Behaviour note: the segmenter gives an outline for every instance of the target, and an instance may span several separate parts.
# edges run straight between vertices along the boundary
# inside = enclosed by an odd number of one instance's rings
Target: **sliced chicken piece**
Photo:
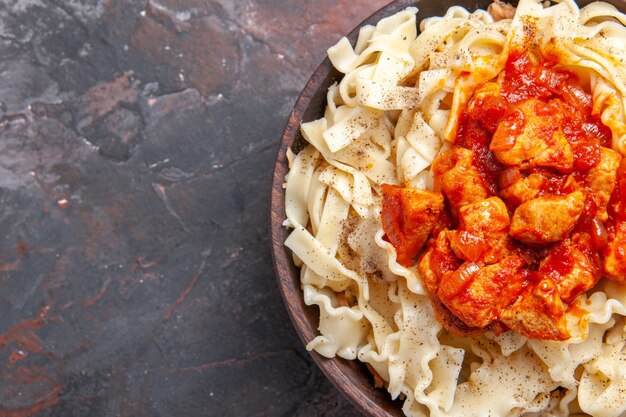
[[[501,175],[500,181],[501,185],[500,196],[508,202],[516,206],[534,198],[549,194],[562,195],[575,191],[581,187],[572,174],[567,175],[548,172],[544,171],[534,172],[524,178],[517,170],[509,169],[504,171]]]
[[[431,303],[436,317],[439,323],[447,330],[455,334],[463,336],[475,336],[483,333],[488,330],[492,330],[491,326],[486,328],[472,327],[466,325],[461,319],[456,316],[435,296],[430,297]],[[497,321],[492,324],[498,323]]]
[[[418,270],[426,288],[434,296],[437,292],[441,277],[446,273],[456,270],[461,264],[461,263],[450,248],[450,244],[447,236],[448,230],[442,230],[434,241],[429,242],[429,247],[422,256],[418,265]]]
[[[509,250],[507,246],[510,221],[507,208],[502,200],[496,196],[461,207],[459,211],[459,225],[458,230],[449,232],[450,246],[458,257],[472,262],[481,261],[487,264],[498,262],[508,254]]]
[[[574,300],[577,296],[593,287],[600,277],[599,256],[592,248],[591,237],[585,233],[577,233],[571,238],[566,239],[553,246],[547,256],[540,264],[539,273],[541,277],[548,278],[556,285],[559,295],[564,302],[568,303]]]
[[[505,114],[508,107],[508,103],[500,94],[501,88],[501,84],[497,82],[485,82],[477,87],[467,107],[467,113],[470,118],[478,121],[491,133],[495,132],[502,118]]]
[[[516,205],[521,204],[538,196],[546,181],[546,178],[542,175],[538,173],[533,173],[524,178],[520,178],[512,184],[500,190],[500,195],[501,197]]]
[[[626,158],[623,158],[617,171],[616,180],[616,186],[612,194],[609,204],[609,212],[611,212],[614,219],[621,221],[626,221]]]
[[[562,240],[568,236],[576,224],[584,208],[585,196],[580,190],[564,196],[548,196],[535,198],[520,205],[515,211],[511,220],[510,233],[512,237],[525,243],[549,243]]]
[[[514,302],[523,290],[527,283],[527,275],[524,269],[525,261],[520,256],[512,255],[495,264],[484,266],[471,262],[466,262],[455,271],[444,274],[441,279],[437,293],[438,299],[469,327],[483,327],[487,326],[499,318],[500,312]]]
[[[439,155],[433,164],[433,170],[436,176],[435,185],[436,189],[444,191],[454,211],[464,205],[479,201],[489,197],[489,192],[480,175],[473,165],[473,151],[463,148],[454,148]]]
[[[503,201],[497,197],[493,197],[470,204],[466,205],[460,208],[459,213],[459,229],[487,239],[497,239],[508,232],[510,221],[507,208]]]
[[[425,288],[432,294],[436,294],[437,289],[439,284],[440,277],[436,274],[434,269],[433,254],[435,250],[434,248],[428,248],[421,257],[418,263],[418,270],[423,283]],[[432,299],[437,297],[431,297]]]
[[[528,288],[516,302],[502,312],[500,320],[512,330],[530,338],[553,340],[567,340],[569,336],[565,315],[567,308],[559,296],[557,286],[549,279],[543,279],[536,285]]]
[[[615,226],[615,233],[613,238],[605,250],[604,254],[603,271],[604,275],[609,279],[614,281],[622,285],[626,285],[626,221],[620,221]]]
[[[616,184],[616,173],[622,158],[619,153],[608,148],[600,147],[600,162],[594,167],[589,170],[585,179],[586,185],[592,189],[592,194],[598,209],[596,217],[604,222],[608,219],[607,208],[612,193]]]
[[[574,157],[572,149],[564,134],[562,127],[562,116],[557,107],[534,98],[530,98],[517,104],[515,108],[502,120],[494,134],[490,145],[490,149],[502,163],[524,169],[538,167],[551,167],[561,172],[570,173],[573,169]]]
[[[433,229],[431,233],[431,239],[432,241],[436,240],[440,232],[454,227],[454,221],[448,205],[446,204],[443,211],[440,216]]]
[[[416,257],[423,246],[444,208],[444,199],[441,193],[413,188],[405,188],[386,184],[382,184],[383,199],[382,206],[382,225],[387,237],[396,250],[398,263],[407,267],[413,265]]]
[[[491,264],[497,262],[507,255],[509,251],[507,246],[508,242],[506,236],[498,240],[489,240],[477,236],[462,230],[448,231],[448,237],[450,241],[450,247],[457,257],[466,261],[475,262],[481,261],[486,264]]]

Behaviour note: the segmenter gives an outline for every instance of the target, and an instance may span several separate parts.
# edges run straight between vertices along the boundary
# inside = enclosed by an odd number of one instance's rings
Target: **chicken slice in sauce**
[[[469,327],[485,327],[498,319],[501,311],[515,301],[523,290],[527,282],[524,268],[525,262],[520,256],[513,255],[507,257],[495,264],[483,266],[473,262],[467,262],[462,265],[457,270],[444,274],[441,279],[437,293],[438,299]]]
[[[539,269],[539,275],[545,278],[549,278],[556,285],[559,295],[563,301],[569,303],[582,293],[592,288],[600,277],[599,256],[593,249],[590,236],[585,233],[579,233],[560,242],[551,248],[547,256],[541,263]]]
[[[500,196],[513,204],[517,205],[521,204],[538,196],[546,181],[545,177],[538,173],[533,173],[525,177],[518,176],[520,177],[514,182],[501,189],[499,194]]]
[[[543,279],[536,285],[528,288],[516,302],[502,312],[500,320],[512,330],[522,335],[532,338],[552,340],[567,340],[569,336],[565,315],[567,308],[559,296],[557,286],[549,279]]]
[[[418,270],[426,288],[431,294],[436,295],[441,277],[446,273],[456,270],[462,263],[455,255],[452,250],[447,235],[448,230],[443,230],[438,234],[437,238],[429,243],[429,247],[422,256],[418,265]]]
[[[508,106],[507,102],[501,96],[501,84],[498,82],[486,82],[479,85],[474,92],[472,98],[469,102],[466,111],[469,118],[477,121],[491,133],[495,132],[502,118],[506,113]]]
[[[406,267],[413,265],[416,257],[426,241],[444,208],[444,199],[441,193],[405,187],[383,184],[382,189],[383,198],[382,207],[382,225],[388,240],[392,243],[397,252],[397,262]]]
[[[534,98],[530,98],[515,105],[502,120],[494,134],[489,148],[501,162],[509,166],[514,166],[525,169],[537,167],[551,167],[560,172],[568,173],[572,172],[574,161],[574,156],[571,145],[567,140],[561,126],[562,122],[562,117],[557,107]]]
[[[548,196],[535,198],[520,205],[515,211],[511,221],[510,236],[525,243],[547,243],[556,242],[565,238],[572,231],[584,209],[585,195],[579,190],[564,196]]]
[[[469,327],[455,315],[436,297],[430,297],[433,310],[438,321],[447,330],[455,334],[465,336],[472,336],[481,334],[492,328]],[[494,325],[500,322],[493,322]]]
[[[609,279],[616,282],[621,285],[626,285],[626,221],[619,221],[615,226],[614,236],[605,250],[604,253],[603,274]]]
[[[609,211],[611,214],[613,220],[626,221],[626,158],[622,158],[622,160],[616,174],[616,185],[615,187],[609,203]]]
[[[448,232],[451,248],[459,258],[469,261],[481,261],[487,264],[498,262],[508,254],[509,250],[507,243],[510,221],[507,207],[499,197],[492,197],[487,199],[461,207],[458,215],[459,221],[458,230]]]
[[[456,210],[462,206],[482,200],[489,197],[489,190],[485,186],[481,177],[473,165],[473,151],[462,148],[455,148],[451,150],[441,153],[436,159],[433,164],[433,170],[436,176],[435,188],[445,193],[452,208]]]
[[[616,185],[616,174],[622,158],[619,153],[608,148],[600,147],[600,159],[599,163],[588,171],[585,179],[586,185],[592,189],[595,202],[598,209],[597,214],[598,219],[604,222],[608,219],[607,207],[612,193]]]
[[[505,182],[498,194],[509,203],[515,206],[519,205],[534,198],[552,194],[560,195],[570,193],[580,188],[578,183],[573,175],[556,174],[543,171],[533,172],[524,178],[517,170],[506,170],[501,176],[501,183]]]

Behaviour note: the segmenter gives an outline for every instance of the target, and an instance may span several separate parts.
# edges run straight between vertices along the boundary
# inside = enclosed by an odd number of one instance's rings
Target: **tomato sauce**
[[[613,271],[625,267],[620,250],[615,248],[626,236],[626,163],[623,159],[618,169],[607,167],[606,147],[611,153],[611,132],[592,111],[592,97],[584,89],[575,73],[558,68],[555,60],[548,58],[538,62],[524,52],[515,52],[510,55],[503,72],[496,81],[488,81],[479,85],[459,117],[459,124],[452,148],[434,161],[435,182],[446,198],[440,219],[430,218],[430,237],[425,250],[423,238],[413,245],[404,243],[413,232],[402,226],[403,204],[388,189],[383,196],[383,225],[389,241],[396,247],[402,264],[408,266],[421,254],[419,269],[423,275],[430,274],[428,289],[441,321],[450,330],[463,333],[464,324],[473,334],[479,329],[504,331],[508,328],[531,337],[561,340],[567,337],[564,313],[570,308],[584,319],[576,297],[594,286],[603,271],[604,256],[613,255]],[[478,187],[484,189],[473,202],[490,205],[491,196],[501,198],[501,207],[513,222],[514,214],[544,217],[548,230],[554,221],[564,223],[558,233],[547,235],[541,227],[524,229],[515,235],[513,228],[499,237],[490,224],[489,212],[468,221],[475,222],[471,233],[459,219],[461,208]],[[509,288],[511,303],[502,310],[502,317],[481,328],[471,327],[473,318],[480,317],[499,300],[491,299],[494,288]],[[483,259],[486,252],[518,257],[522,265],[517,271],[507,270],[502,256],[490,261]],[[524,315],[525,308],[551,319],[541,324],[518,325],[532,315]],[[561,213],[536,213],[545,207],[547,212],[560,204],[572,206]],[[614,178],[615,188],[606,186],[603,175]],[[538,201],[534,210],[526,203]],[[501,280],[506,280],[510,285],[502,287]],[[418,212],[411,215],[422,219]]]
[[[588,171],[600,162],[600,146],[611,147],[611,130],[602,123],[598,116],[592,114],[592,100],[590,95],[584,91],[574,73],[564,70],[554,68],[555,61],[548,59],[538,64],[533,63],[528,55],[522,51],[510,55],[505,67],[504,78],[499,97],[489,96],[473,106],[471,112],[466,109],[460,118],[460,124],[454,146],[469,149],[474,152],[473,165],[481,175],[487,188],[493,195],[497,195],[502,187],[501,177],[507,167],[501,163],[490,148],[493,133],[502,122],[517,127],[524,124],[515,121],[519,118],[515,105],[520,102],[533,98],[542,100],[546,106],[537,106],[537,116],[548,116],[557,110],[562,118],[561,128],[574,153],[574,168],[568,172],[547,168],[533,168],[526,170],[526,174],[539,173],[546,179],[537,196],[548,195],[564,195],[573,191],[576,187],[572,185],[572,179],[581,182]],[[593,198],[587,197],[585,203],[585,209],[576,230],[578,232],[588,232],[598,239],[594,239],[595,249],[602,249],[606,242],[599,236],[598,225],[593,221],[598,211]],[[541,137],[552,138],[554,131],[560,127],[552,125],[542,128]],[[513,129],[510,137],[515,138],[520,131]],[[626,196],[626,183],[620,184]],[[622,203],[621,210],[626,215],[626,209]],[[505,201],[511,210],[516,207]]]
[[[484,113],[476,114],[471,116],[466,114],[461,117],[462,123],[458,132],[457,141],[458,146],[474,151],[474,158],[473,163],[477,170],[481,175],[486,186],[493,195],[497,194],[498,190],[496,186],[497,180],[505,167],[498,161],[493,152],[488,151],[491,140],[491,135],[483,123],[475,118],[485,117],[486,123],[494,123],[494,120],[499,120],[502,116],[498,117],[497,114],[489,113]]]
[[[504,167],[489,149],[493,132],[501,122],[517,125],[514,118],[519,117],[514,105],[529,98],[538,98],[547,104],[538,108],[537,116],[550,115],[557,110],[563,118],[562,129],[574,152],[574,171],[565,173],[577,176],[597,165],[600,159],[600,146],[610,147],[611,135],[610,129],[603,124],[597,116],[591,114],[591,96],[582,89],[575,74],[569,71],[553,69],[554,62],[546,61],[534,65],[526,53],[517,53],[511,55],[506,65],[500,97],[490,96],[476,105],[470,113],[466,110],[461,117],[455,145],[475,151],[474,166],[484,177],[487,187],[496,194],[495,179],[502,171]],[[547,126],[542,133],[543,137],[550,138],[556,126]],[[555,170],[551,175],[558,176],[563,174]],[[516,136],[513,130],[512,137]]]

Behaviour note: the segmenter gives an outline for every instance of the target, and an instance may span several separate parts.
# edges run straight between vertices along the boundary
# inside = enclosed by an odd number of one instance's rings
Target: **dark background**
[[[359,414],[330,384],[313,363],[287,318],[272,267],[268,223],[270,180],[279,137],[298,94],[329,46],[387,1],[227,0],[2,0],[0,8],[0,417],[57,416],[355,416]]]

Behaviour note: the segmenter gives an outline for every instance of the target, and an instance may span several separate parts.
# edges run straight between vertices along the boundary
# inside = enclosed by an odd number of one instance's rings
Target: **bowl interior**
[[[270,226],[272,239],[273,262],[286,308],[300,337],[305,344],[318,335],[317,328],[319,320],[318,308],[305,305],[300,285],[299,272],[293,263],[290,252],[283,244],[290,231],[281,225],[285,219],[285,193],[283,187],[285,175],[288,171],[286,152],[289,146],[296,153],[307,144],[299,131],[301,123],[315,120],[323,116],[328,88],[342,76],[333,68],[329,60],[325,59],[311,77],[297,101],[289,118],[281,140],[274,169],[271,196]],[[367,416],[403,416],[400,401],[392,401],[386,390],[374,388],[373,379],[363,364],[357,361],[349,361],[338,358],[326,359],[315,352],[311,352],[313,359],[335,386]],[[347,36],[354,46],[360,27],[367,24],[375,24],[382,18],[393,14],[410,6],[418,7],[418,23],[426,17],[443,15],[450,6],[460,5],[471,11],[481,8],[485,9],[492,1],[486,0],[398,0],[392,2],[368,18]],[[607,1],[614,5],[623,12],[626,12],[626,0]],[[581,7],[591,1],[577,1]]]

